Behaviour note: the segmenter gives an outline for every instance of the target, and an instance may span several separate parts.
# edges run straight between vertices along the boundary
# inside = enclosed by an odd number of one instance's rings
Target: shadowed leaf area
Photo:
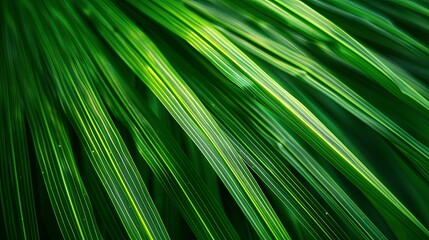
[[[0,238],[6,239],[318,239],[429,239],[429,0],[399,0],[389,1],[354,0],[334,1],[308,0],[260,0],[256,1],[204,0],[83,0],[55,1],[5,0],[0,2],[0,157]]]

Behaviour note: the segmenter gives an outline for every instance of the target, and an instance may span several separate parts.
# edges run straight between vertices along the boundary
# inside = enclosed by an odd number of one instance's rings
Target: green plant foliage
[[[0,134],[0,200],[1,206],[0,237],[7,239],[429,239],[429,2],[406,0],[384,1],[356,0],[333,1],[305,0],[214,1],[206,0],[89,0],[54,1],[4,0],[0,6],[1,71],[0,90],[1,129]]]

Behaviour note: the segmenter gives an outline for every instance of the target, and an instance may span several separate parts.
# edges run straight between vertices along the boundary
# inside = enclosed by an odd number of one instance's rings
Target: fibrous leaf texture
[[[0,236],[6,239],[429,239],[429,2],[425,0],[368,1],[268,0],[249,1],[209,0],[77,0],[55,1],[3,0],[0,6],[0,111],[0,199],[1,207]]]

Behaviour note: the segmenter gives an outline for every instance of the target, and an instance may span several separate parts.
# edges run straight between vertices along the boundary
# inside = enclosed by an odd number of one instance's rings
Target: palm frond
[[[2,67],[0,83],[2,119],[0,137],[1,160],[0,193],[2,217],[0,231],[8,239],[64,238],[69,239],[191,239],[424,239],[429,237],[429,127],[429,71],[426,66],[429,60],[429,4],[424,1],[392,1],[378,2],[363,0],[332,1],[298,0],[231,1],[75,0],[63,2],[44,0],[39,3],[26,0],[6,0],[1,3],[1,52]]]

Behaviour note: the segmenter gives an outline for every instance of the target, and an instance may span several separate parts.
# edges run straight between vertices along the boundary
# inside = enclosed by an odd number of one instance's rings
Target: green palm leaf
[[[384,1],[352,0],[342,1],[290,0],[238,1],[72,0],[63,2],[53,1],[4,0],[1,4],[0,37],[1,41],[0,106],[2,112],[0,138],[0,195],[1,215],[0,234],[8,239],[279,239],[425,239],[429,237],[429,111],[428,65],[429,57],[429,4],[425,1]]]

